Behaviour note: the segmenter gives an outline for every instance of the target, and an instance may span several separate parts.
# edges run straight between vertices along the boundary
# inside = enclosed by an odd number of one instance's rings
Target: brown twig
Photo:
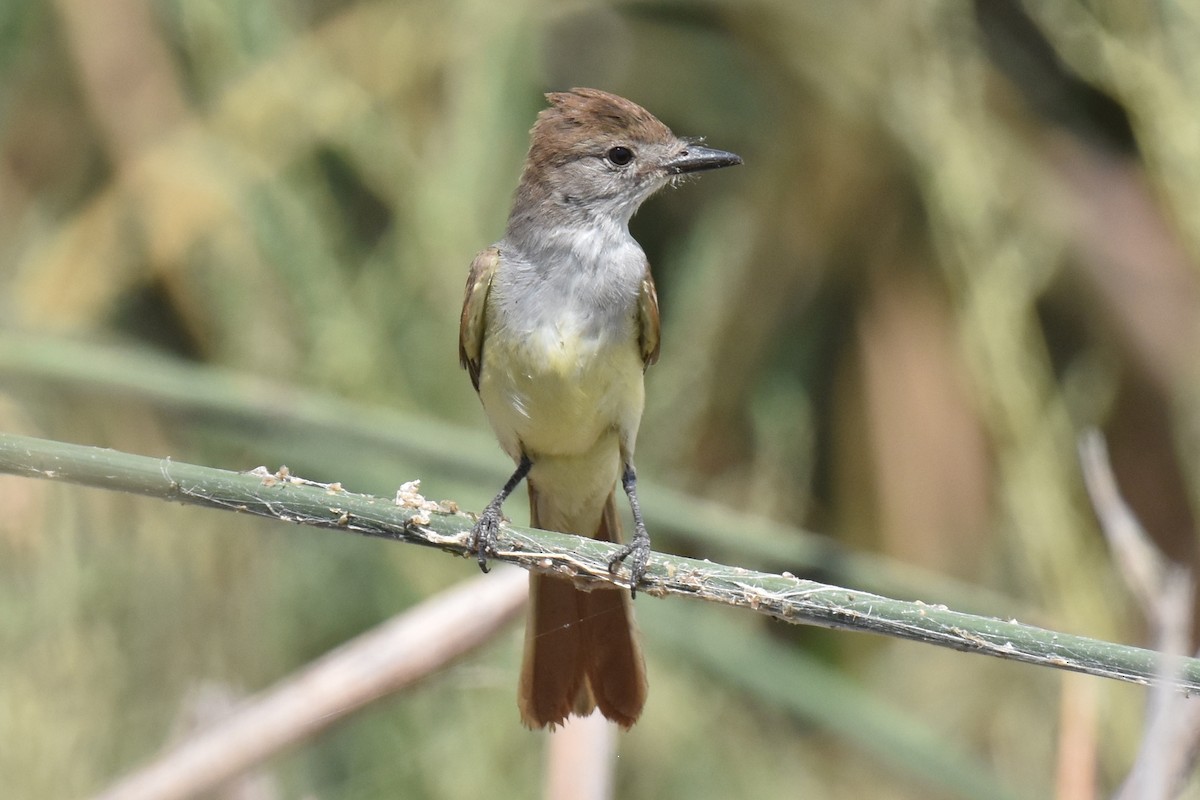
[[[173,747],[96,796],[94,800],[177,800],[209,791],[285,749],[316,734],[373,701],[414,683],[489,640],[521,610],[526,597],[525,572],[505,567],[457,586],[335,649],[288,679],[252,698],[230,716]]]
[[[1200,745],[1200,705],[1165,687],[1182,669],[1188,652],[1193,602],[1193,581],[1189,570],[1169,563],[1121,496],[1101,432],[1091,428],[1080,437],[1079,450],[1085,484],[1116,563],[1125,582],[1138,601],[1154,635],[1156,648],[1165,655],[1160,666],[1160,677],[1147,699],[1146,726],[1135,762],[1113,800],[1165,800],[1177,795],[1184,779],[1194,767]]]

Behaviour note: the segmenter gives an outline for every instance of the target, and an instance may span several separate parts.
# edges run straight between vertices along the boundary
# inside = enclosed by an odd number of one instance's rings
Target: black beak
[[[690,144],[676,156],[665,164],[668,174],[675,175],[705,171],[742,164],[742,158],[733,153],[694,144]]]

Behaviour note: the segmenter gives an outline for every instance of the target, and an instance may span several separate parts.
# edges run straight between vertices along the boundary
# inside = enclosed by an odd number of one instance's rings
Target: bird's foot
[[[470,550],[475,553],[481,570],[485,573],[489,572],[488,559],[495,554],[499,531],[503,518],[499,504],[490,503],[479,516],[472,530],[469,545]]]
[[[638,527],[631,541],[625,545],[609,559],[608,566],[610,574],[615,574],[622,563],[627,563],[630,573],[630,580],[631,596],[635,598],[638,587],[643,582],[647,568],[651,551],[650,538],[644,527]]]

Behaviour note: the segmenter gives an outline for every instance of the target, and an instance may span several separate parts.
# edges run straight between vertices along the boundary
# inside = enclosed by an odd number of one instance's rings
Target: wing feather
[[[487,301],[493,277],[499,263],[500,253],[498,248],[492,247],[479,253],[473,260],[466,285],[464,300],[460,321],[459,352],[461,366],[468,370],[474,388],[478,392],[485,330]]]
[[[641,286],[638,305],[639,319],[639,341],[644,367],[648,367],[658,360],[660,349],[660,318],[659,309],[655,286],[648,266]]]

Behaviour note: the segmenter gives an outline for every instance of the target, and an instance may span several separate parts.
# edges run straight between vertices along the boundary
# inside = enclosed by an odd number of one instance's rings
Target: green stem
[[[749,609],[790,622],[877,633],[985,655],[1144,684],[1163,682],[1190,691],[1200,690],[1200,660],[1179,658],[1175,669],[1165,672],[1160,654],[1145,649],[1056,632],[1015,622],[976,616],[918,602],[906,602],[780,574],[765,573],[654,552],[642,591],[655,596],[684,595]],[[0,472],[141,494],[167,500],[265,516],[285,521],[418,544],[465,556],[473,518],[450,509],[437,510],[400,506],[391,500],[348,492],[337,485],[323,485],[264,470],[234,472],[110,450],[0,433]],[[569,535],[505,525],[495,558],[535,570],[555,573],[583,584],[621,582],[608,573],[607,565],[616,545]]]

